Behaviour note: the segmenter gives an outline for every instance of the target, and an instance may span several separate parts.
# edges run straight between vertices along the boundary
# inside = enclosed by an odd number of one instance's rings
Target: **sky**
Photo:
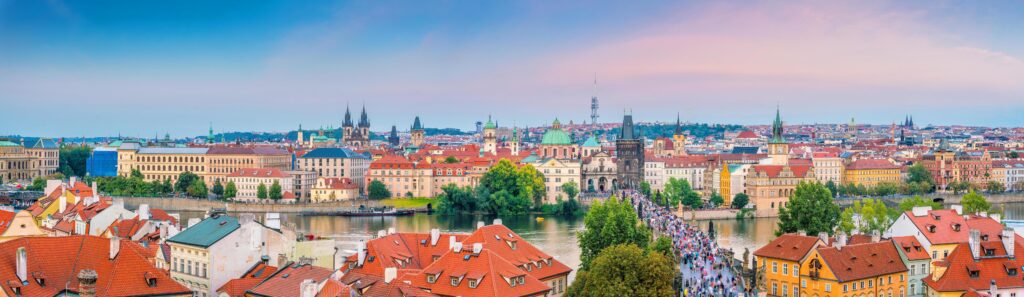
[[[543,126],[557,118],[564,122],[589,121],[590,96],[599,96],[601,122],[620,121],[626,109],[639,121],[673,121],[678,113],[684,121],[745,124],[769,124],[778,105],[786,123],[893,123],[912,113],[917,125],[1024,126],[1024,1],[372,1],[110,1],[0,0],[0,135],[57,136],[149,136],[168,133],[173,137],[205,135],[211,122],[216,131],[284,131],[341,125],[346,107],[367,109],[374,131],[406,130],[418,114],[426,127],[469,128],[490,115],[502,125]]]

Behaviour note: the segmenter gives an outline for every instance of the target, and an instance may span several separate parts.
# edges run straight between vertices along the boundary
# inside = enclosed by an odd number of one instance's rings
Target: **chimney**
[[[95,290],[96,283],[98,276],[95,270],[89,269],[83,269],[78,273],[78,277],[79,287],[78,292],[80,297],[96,297]]]
[[[283,253],[279,253],[277,257],[277,261],[276,265],[279,266],[285,266],[289,262],[288,259],[287,255]]]
[[[76,176],[71,176],[70,179],[69,185],[70,187],[74,187],[78,181]]]
[[[474,243],[473,246],[473,254],[479,254],[482,250],[483,246],[482,243]]]
[[[963,215],[963,206],[961,205],[953,205],[949,208],[953,210],[958,214],[956,215]]]
[[[797,233],[797,235],[802,236],[807,236],[807,234],[805,230],[798,230]]]
[[[109,257],[110,261],[111,260],[115,259],[119,252],[120,246],[120,239],[115,235],[110,238]]]
[[[202,220],[198,218],[190,218],[188,221],[188,225],[187,223],[188,228],[190,228],[194,226],[200,222]]]
[[[997,213],[993,213],[989,214],[989,217],[997,222],[1000,222],[1001,224],[1001,215]]]
[[[841,251],[844,246],[846,245],[847,241],[847,236],[844,232],[840,231],[837,236],[836,241],[834,245],[837,249]]]
[[[482,221],[478,221],[477,224],[476,228],[479,229],[485,226],[485,223]]]
[[[913,216],[916,217],[921,217],[926,216],[931,209],[931,207],[925,206],[915,206],[917,207],[913,207],[911,211]]]
[[[386,236],[387,234],[385,230],[378,230],[377,234],[377,238],[381,238]]]
[[[460,252],[461,252],[463,244],[462,242],[455,242],[455,243],[452,247],[453,252],[457,253]]]
[[[498,218],[497,218],[493,220],[493,224],[496,225],[503,225],[502,219]]]
[[[397,233],[396,232],[396,231],[394,227],[389,227],[387,230],[387,234],[389,235]]]
[[[99,194],[97,183],[94,180],[92,183],[92,187],[93,197],[97,199],[95,200],[99,200],[100,195]]]
[[[27,276],[28,276],[27,269],[27,250],[23,247],[18,247],[16,254],[17,257],[16,262],[16,273],[18,278],[23,282],[28,281]]]
[[[161,241],[168,239],[169,233],[169,228],[168,223],[164,223],[159,226],[159,233]]]
[[[827,245],[829,241],[829,237],[827,233],[828,232],[819,232],[818,235],[819,238],[823,243]]]
[[[62,195],[61,195],[58,200],[58,212],[60,213],[64,213],[66,209],[67,200],[66,196]]]
[[[880,241],[881,239],[880,231],[876,230],[873,230],[871,236],[871,241],[872,243],[876,243]]]
[[[385,283],[389,283],[394,280],[397,276],[397,268],[395,267],[386,267],[384,271],[384,281]]]
[[[453,247],[455,243],[456,239],[454,235],[449,235],[449,248]]]
[[[997,296],[997,290],[998,288],[994,279],[993,279],[990,281],[989,296]]]
[[[430,230],[430,245],[435,247],[439,239],[440,235],[439,229],[435,228],[434,228]]]
[[[265,223],[266,227],[277,230],[281,230],[281,225],[280,214],[278,213],[266,213],[265,219]]]
[[[969,229],[969,246],[971,251],[972,257],[976,260],[980,259],[980,231],[976,229]]]
[[[366,242],[362,241],[361,240],[358,244],[357,249],[357,264],[358,266],[362,266],[365,260],[366,256]]]
[[[318,286],[316,282],[312,279],[304,279],[300,284],[300,297],[315,297],[317,293]]]
[[[1014,259],[1015,257],[1015,233],[1012,228],[1006,227],[1002,232],[1002,242],[1009,258]]]
[[[140,204],[137,211],[140,220],[149,220],[150,216],[149,205],[147,204]]]

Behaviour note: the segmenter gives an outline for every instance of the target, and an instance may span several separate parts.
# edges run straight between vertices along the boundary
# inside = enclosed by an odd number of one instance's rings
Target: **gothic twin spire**
[[[360,119],[358,125],[361,128],[368,128],[370,125],[367,114],[365,109],[365,105],[364,105],[361,112]],[[346,106],[346,110],[343,123],[343,127],[354,127],[351,114],[350,110],[348,106]]]

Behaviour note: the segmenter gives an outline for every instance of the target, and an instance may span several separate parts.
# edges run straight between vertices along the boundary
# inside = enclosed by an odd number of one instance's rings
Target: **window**
[[[793,268],[793,276],[799,276],[799,271],[800,267],[798,265],[794,265]]]
[[[789,265],[787,264],[783,264],[782,269],[782,274],[784,275],[788,275],[789,273],[788,269]]]
[[[778,273],[778,263],[773,261],[772,264],[772,273]]]
[[[778,288],[777,283],[772,283],[772,295],[777,295],[777,290]]]
[[[470,288],[476,288],[478,284],[477,281],[478,280],[469,280],[469,282],[468,283]]]
[[[789,296],[788,291],[789,293],[788,286],[789,285],[783,284],[783,292],[782,292],[784,297],[788,297]]]
[[[831,284],[827,283],[825,285],[825,292],[831,292]],[[845,289],[844,290],[845,292]]]
[[[452,286],[458,286],[459,284],[459,278],[455,277],[450,277],[450,282]]]
[[[807,283],[806,280],[801,280],[801,286],[802,288],[806,288],[807,287]]]

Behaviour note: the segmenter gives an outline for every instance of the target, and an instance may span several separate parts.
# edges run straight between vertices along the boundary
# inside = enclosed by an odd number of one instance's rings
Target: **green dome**
[[[560,129],[554,128],[550,128],[543,134],[541,145],[571,145],[572,143],[571,137],[564,131]]]
[[[582,146],[585,147],[600,147],[600,144],[597,140],[592,134],[583,144]]]
[[[21,146],[13,142],[7,141],[0,141],[0,147],[12,147]]]

